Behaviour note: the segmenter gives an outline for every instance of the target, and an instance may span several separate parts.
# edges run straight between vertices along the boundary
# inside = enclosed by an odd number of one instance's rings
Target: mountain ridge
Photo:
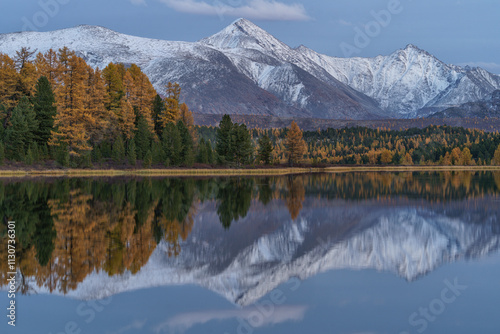
[[[42,52],[67,46],[93,66],[103,68],[110,62],[135,63],[143,69],[159,93],[163,92],[166,82],[177,81],[183,89],[182,98],[196,112],[204,114],[231,114],[354,120],[397,118],[410,118],[426,116],[460,104],[487,99],[495,89],[500,89],[500,77],[479,68],[465,68],[446,64],[427,52],[412,44],[389,55],[370,58],[337,58],[321,54],[304,46],[292,48],[250,21],[241,18],[220,31],[196,42],[168,41],[127,35],[99,26],[84,25],[48,32],[26,32],[0,35],[0,52],[13,56],[24,45]]]

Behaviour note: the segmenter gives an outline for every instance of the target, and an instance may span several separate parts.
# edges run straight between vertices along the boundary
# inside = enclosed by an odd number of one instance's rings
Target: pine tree
[[[125,157],[125,149],[123,140],[121,135],[119,135],[116,139],[113,145],[112,153],[112,157],[115,163],[122,163]]]
[[[151,134],[147,122],[143,117],[139,116],[136,134],[135,137],[135,142],[137,149],[137,158],[140,160],[144,159],[146,152],[150,151],[151,143]]]
[[[232,139],[233,140],[232,147],[234,162],[239,166],[250,163],[253,159],[253,146],[251,140],[250,134],[245,124],[233,124]]]
[[[263,162],[265,165],[269,165],[271,162],[271,156],[273,149],[272,143],[270,139],[267,135],[265,135],[260,138],[259,137],[258,145],[259,143],[258,157],[259,161]]]
[[[181,119],[177,124],[177,126],[181,140],[182,145],[182,149],[180,153],[180,159],[182,164],[187,166],[191,166],[194,162],[193,141],[190,133],[188,128],[184,124],[184,123]]]
[[[219,157],[220,163],[223,164],[233,161],[232,152],[231,141],[231,137],[233,128],[233,124],[229,115],[224,115],[221,121],[217,130],[217,134],[216,151]]]
[[[156,133],[159,138],[161,138],[162,131],[163,127],[161,120],[162,116],[165,111],[165,103],[161,97],[157,94],[154,99],[153,102],[153,106],[152,111],[153,115],[154,127]]]
[[[22,160],[24,156],[24,153],[28,147],[34,140],[34,134],[33,132],[36,128],[37,123],[34,117],[34,113],[33,108],[28,99],[25,96],[14,109],[10,121],[10,126],[7,127],[5,135],[9,156],[16,160]]]
[[[136,151],[136,147],[134,138],[133,138],[129,141],[128,146],[127,153],[128,161],[130,165],[135,166],[136,164],[137,155]]]
[[[201,138],[201,139],[198,145],[198,152],[196,160],[199,163],[203,164],[207,164],[208,162],[208,153],[206,149],[206,143],[204,138]]]
[[[182,163],[181,153],[182,149],[182,139],[177,126],[173,123],[168,123],[163,132],[162,141],[163,149],[165,153],[165,164],[168,166],[176,166]]]
[[[288,161],[290,166],[293,166],[294,163],[298,163],[302,161],[304,155],[307,151],[307,147],[304,140],[303,141],[303,136],[302,132],[296,122],[292,121],[290,129],[288,131],[287,136],[285,140],[285,144],[287,151]]]
[[[144,158],[143,163],[143,167],[146,168],[150,168],[152,163],[152,159],[153,159],[151,150],[148,150],[145,155]]]
[[[38,127],[35,133],[37,142],[41,145],[46,145],[51,137],[51,132],[53,131],[54,121],[57,111],[55,103],[55,97],[50,83],[46,76],[42,76],[37,82],[33,101],[34,103],[34,111],[36,115],[36,119],[38,122]]]
[[[209,164],[213,164],[214,162],[214,153],[212,147],[212,146],[209,141],[206,141],[205,144],[206,148],[205,150],[207,154],[207,163]]]

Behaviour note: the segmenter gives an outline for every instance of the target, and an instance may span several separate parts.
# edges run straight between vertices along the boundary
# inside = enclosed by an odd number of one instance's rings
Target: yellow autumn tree
[[[56,92],[58,109],[54,124],[55,131],[52,132],[52,137],[48,144],[52,146],[65,146],[70,156],[79,157],[83,153],[92,149],[89,143],[90,136],[87,130],[87,124],[93,124],[92,116],[86,113],[85,105],[86,79],[87,65],[84,60],[66,49],[59,50],[60,64],[58,69],[61,80],[61,84],[57,88]]]
[[[179,102],[181,90],[180,86],[176,83],[172,84],[170,81],[166,87],[166,92],[167,94],[165,100],[165,110],[161,116],[161,123],[164,128],[168,122],[175,122],[178,120],[180,111]]]
[[[307,151],[307,147],[305,142],[303,139],[303,134],[301,130],[295,121],[292,121],[290,129],[288,131],[287,136],[285,140],[286,151],[289,165],[293,166],[294,163],[298,163],[302,161],[304,156]]]

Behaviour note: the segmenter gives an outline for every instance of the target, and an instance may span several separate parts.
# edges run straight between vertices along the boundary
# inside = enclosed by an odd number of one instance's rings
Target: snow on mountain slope
[[[229,231],[221,235],[215,206],[203,207],[196,218],[194,230],[181,246],[181,253],[177,258],[167,257],[168,244],[161,242],[146,265],[136,274],[127,273],[110,277],[104,272],[91,274],[73,291],[68,292],[69,297],[84,299],[97,299],[127,291],[159,286],[193,284],[199,285],[211,290],[240,305],[250,305],[281,284],[295,277],[303,280],[328,270],[343,269],[361,270],[368,269],[391,272],[409,281],[414,280],[444,264],[465,258],[479,257],[498,251],[500,244],[500,232],[496,211],[485,212],[481,210],[459,214],[450,208],[443,210],[403,207],[381,207],[370,204],[352,205],[343,201],[336,201],[313,208],[306,207],[296,221],[291,221],[285,208],[277,206],[271,211],[255,208],[243,219],[234,224]],[[45,292],[43,288],[34,288],[39,293]]]
[[[303,46],[294,49],[246,19],[239,19],[218,33],[194,43],[164,41],[124,35],[102,27],[84,25],[72,28],[49,32],[25,32],[0,35],[0,52],[13,56],[23,46],[43,52],[64,47],[74,50],[93,66],[103,68],[110,62],[135,63],[143,69],[159,93],[163,93],[165,85],[170,81],[177,81],[183,88],[183,98],[194,111],[207,114],[244,114],[349,119],[405,118],[428,115],[455,105],[487,99],[495,89],[500,89],[500,77],[478,68],[470,69],[446,64],[412,44],[387,56],[371,58],[336,58],[320,54]]]
[[[384,110],[390,111],[397,117],[412,117],[419,116],[418,111],[425,108],[432,108],[441,109],[468,101],[474,101],[483,99],[500,86],[500,77],[487,72],[481,69],[465,69],[455,66],[445,64],[433,56],[415,46],[410,44],[406,48],[399,50],[388,56],[380,56],[373,58],[335,58],[319,54],[305,47],[296,49],[313,62],[322,67],[329,73],[340,81],[376,99]]]

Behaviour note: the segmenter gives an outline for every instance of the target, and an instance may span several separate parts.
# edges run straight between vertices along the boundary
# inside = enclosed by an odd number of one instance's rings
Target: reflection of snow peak
[[[331,269],[373,269],[393,272],[408,280],[413,280],[431,271],[440,265],[460,258],[481,256],[497,250],[500,244],[499,234],[495,226],[497,219],[495,211],[478,222],[471,221],[473,215],[452,218],[429,209],[385,208],[359,205],[349,206],[341,203],[313,209],[307,207],[303,210],[299,219],[293,222],[286,218],[282,210],[250,210],[249,215],[231,227],[236,235],[245,235],[244,229],[260,221],[278,221],[275,229],[266,234],[262,234],[241,247],[227,234],[217,234],[217,239],[207,240],[203,236],[220,227],[212,208],[206,208],[196,217],[196,225],[177,258],[168,258],[167,245],[162,241],[147,263],[136,275],[127,274],[110,277],[104,272],[91,274],[68,296],[84,299],[102,298],[108,295],[141,288],[171,285],[198,284],[222,295],[229,300],[242,305],[250,305],[281,284],[294,277],[304,279]]]

